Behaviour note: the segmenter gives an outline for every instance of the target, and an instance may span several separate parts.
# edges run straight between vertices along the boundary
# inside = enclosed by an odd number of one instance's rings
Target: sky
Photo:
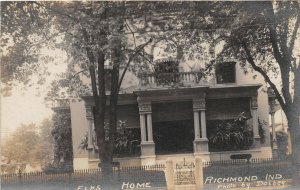
[[[14,91],[12,96],[8,97],[2,97],[1,112],[1,118],[2,116],[1,125],[1,139],[3,140],[12,132],[23,123],[23,124],[36,123],[40,123],[43,119],[51,117],[52,112],[50,108],[46,108],[43,101],[43,97],[38,97],[35,95],[35,91],[32,87],[31,90],[27,91],[23,94],[23,92],[19,91]]]
[[[8,136],[19,127],[22,123],[25,124],[35,123],[35,124],[39,125],[43,119],[47,118],[51,119],[52,111],[50,107],[46,107],[44,100],[51,83],[58,76],[56,75],[66,70],[67,61],[67,57],[66,53],[58,49],[54,50],[44,49],[41,50],[42,54],[53,55],[54,59],[50,62],[46,64],[50,66],[48,66],[48,70],[51,74],[47,79],[46,84],[42,86],[34,85],[23,90],[24,85],[17,83],[12,92],[12,96],[5,97],[1,96],[1,142],[5,142]],[[34,80],[35,76],[30,76]],[[35,88],[39,87],[39,89]]]

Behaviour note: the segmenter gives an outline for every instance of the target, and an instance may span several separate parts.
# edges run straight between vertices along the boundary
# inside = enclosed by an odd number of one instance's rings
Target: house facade
[[[171,60],[165,59],[157,63],[164,67],[164,64],[177,64],[180,69],[170,72],[166,71],[159,74],[150,73],[137,77],[129,73],[125,76],[124,87],[120,90],[117,114],[121,132],[117,138],[115,155],[114,160],[120,162],[121,166],[136,165],[164,164],[167,158],[178,159],[193,159],[198,156],[207,161],[218,160],[228,160],[232,154],[251,154],[253,158],[267,158],[272,157],[270,142],[268,122],[269,113],[268,96],[265,85],[261,78],[252,79],[252,75],[243,73],[238,63],[234,61],[229,61],[215,66],[213,73],[210,77],[202,78],[198,72],[184,71],[184,64]],[[70,109],[71,118],[74,161],[73,159],[74,169],[97,168],[99,163],[98,154],[98,147],[96,146],[92,110],[94,103],[92,96],[86,96],[79,100],[63,100],[55,109]],[[80,145],[85,139],[87,144],[86,150],[79,149]],[[243,135],[239,139],[233,135]],[[243,121],[237,118],[242,115]],[[267,122],[265,125],[261,125],[262,121]]]

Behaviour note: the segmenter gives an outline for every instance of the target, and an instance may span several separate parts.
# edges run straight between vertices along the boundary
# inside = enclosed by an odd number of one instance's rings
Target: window
[[[233,62],[224,62],[226,63],[221,63],[216,66],[216,76],[217,82],[218,84],[229,83],[235,83],[235,63]]]
[[[155,70],[154,73],[155,79],[157,84],[162,85],[170,85],[171,83],[175,83],[174,84],[179,82],[179,66],[178,68],[179,63],[176,61],[171,61],[167,60],[169,61],[163,61],[155,64],[154,69]]]

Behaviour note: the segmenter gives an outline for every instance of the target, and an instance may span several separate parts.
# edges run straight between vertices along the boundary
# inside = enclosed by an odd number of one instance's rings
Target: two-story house
[[[120,92],[118,104],[117,117],[123,130],[116,148],[114,161],[119,161],[121,165],[144,165],[165,163],[166,159],[170,157],[175,160],[184,159],[193,159],[200,156],[203,160],[228,160],[232,154],[249,153],[254,158],[267,158],[273,155],[270,147],[269,130],[268,125],[259,125],[264,121],[268,122],[268,97],[264,81],[260,78],[253,79],[251,74],[245,75],[237,61],[231,60],[214,65],[213,74],[209,77],[204,78],[196,71],[187,71],[184,63],[172,58],[156,60],[153,72],[148,71],[138,77],[128,73],[125,78],[124,85]],[[99,162],[97,148],[95,144],[92,108],[94,104],[92,97],[84,96],[82,101],[70,101],[66,104],[58,105],[56,109],[65,109],[70,111],[71,117],[74,160],[74,169],[96,168]],[[86,133],[87,139],[87,150],[82,150],[78,148]],[[243,121],[236,120],[242,113]],[[231,131],[230,126],[235,129]]]

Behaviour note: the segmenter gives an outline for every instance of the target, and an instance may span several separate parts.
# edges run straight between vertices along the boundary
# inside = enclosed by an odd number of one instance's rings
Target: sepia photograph
[[[235,190],[296,190],[300,188],[300,1],[95,1],[63,1],[0,1],[1,12],[0,61],[1,84],[0,88],[1,158],[1,190],[222,190],[226,189]]]

